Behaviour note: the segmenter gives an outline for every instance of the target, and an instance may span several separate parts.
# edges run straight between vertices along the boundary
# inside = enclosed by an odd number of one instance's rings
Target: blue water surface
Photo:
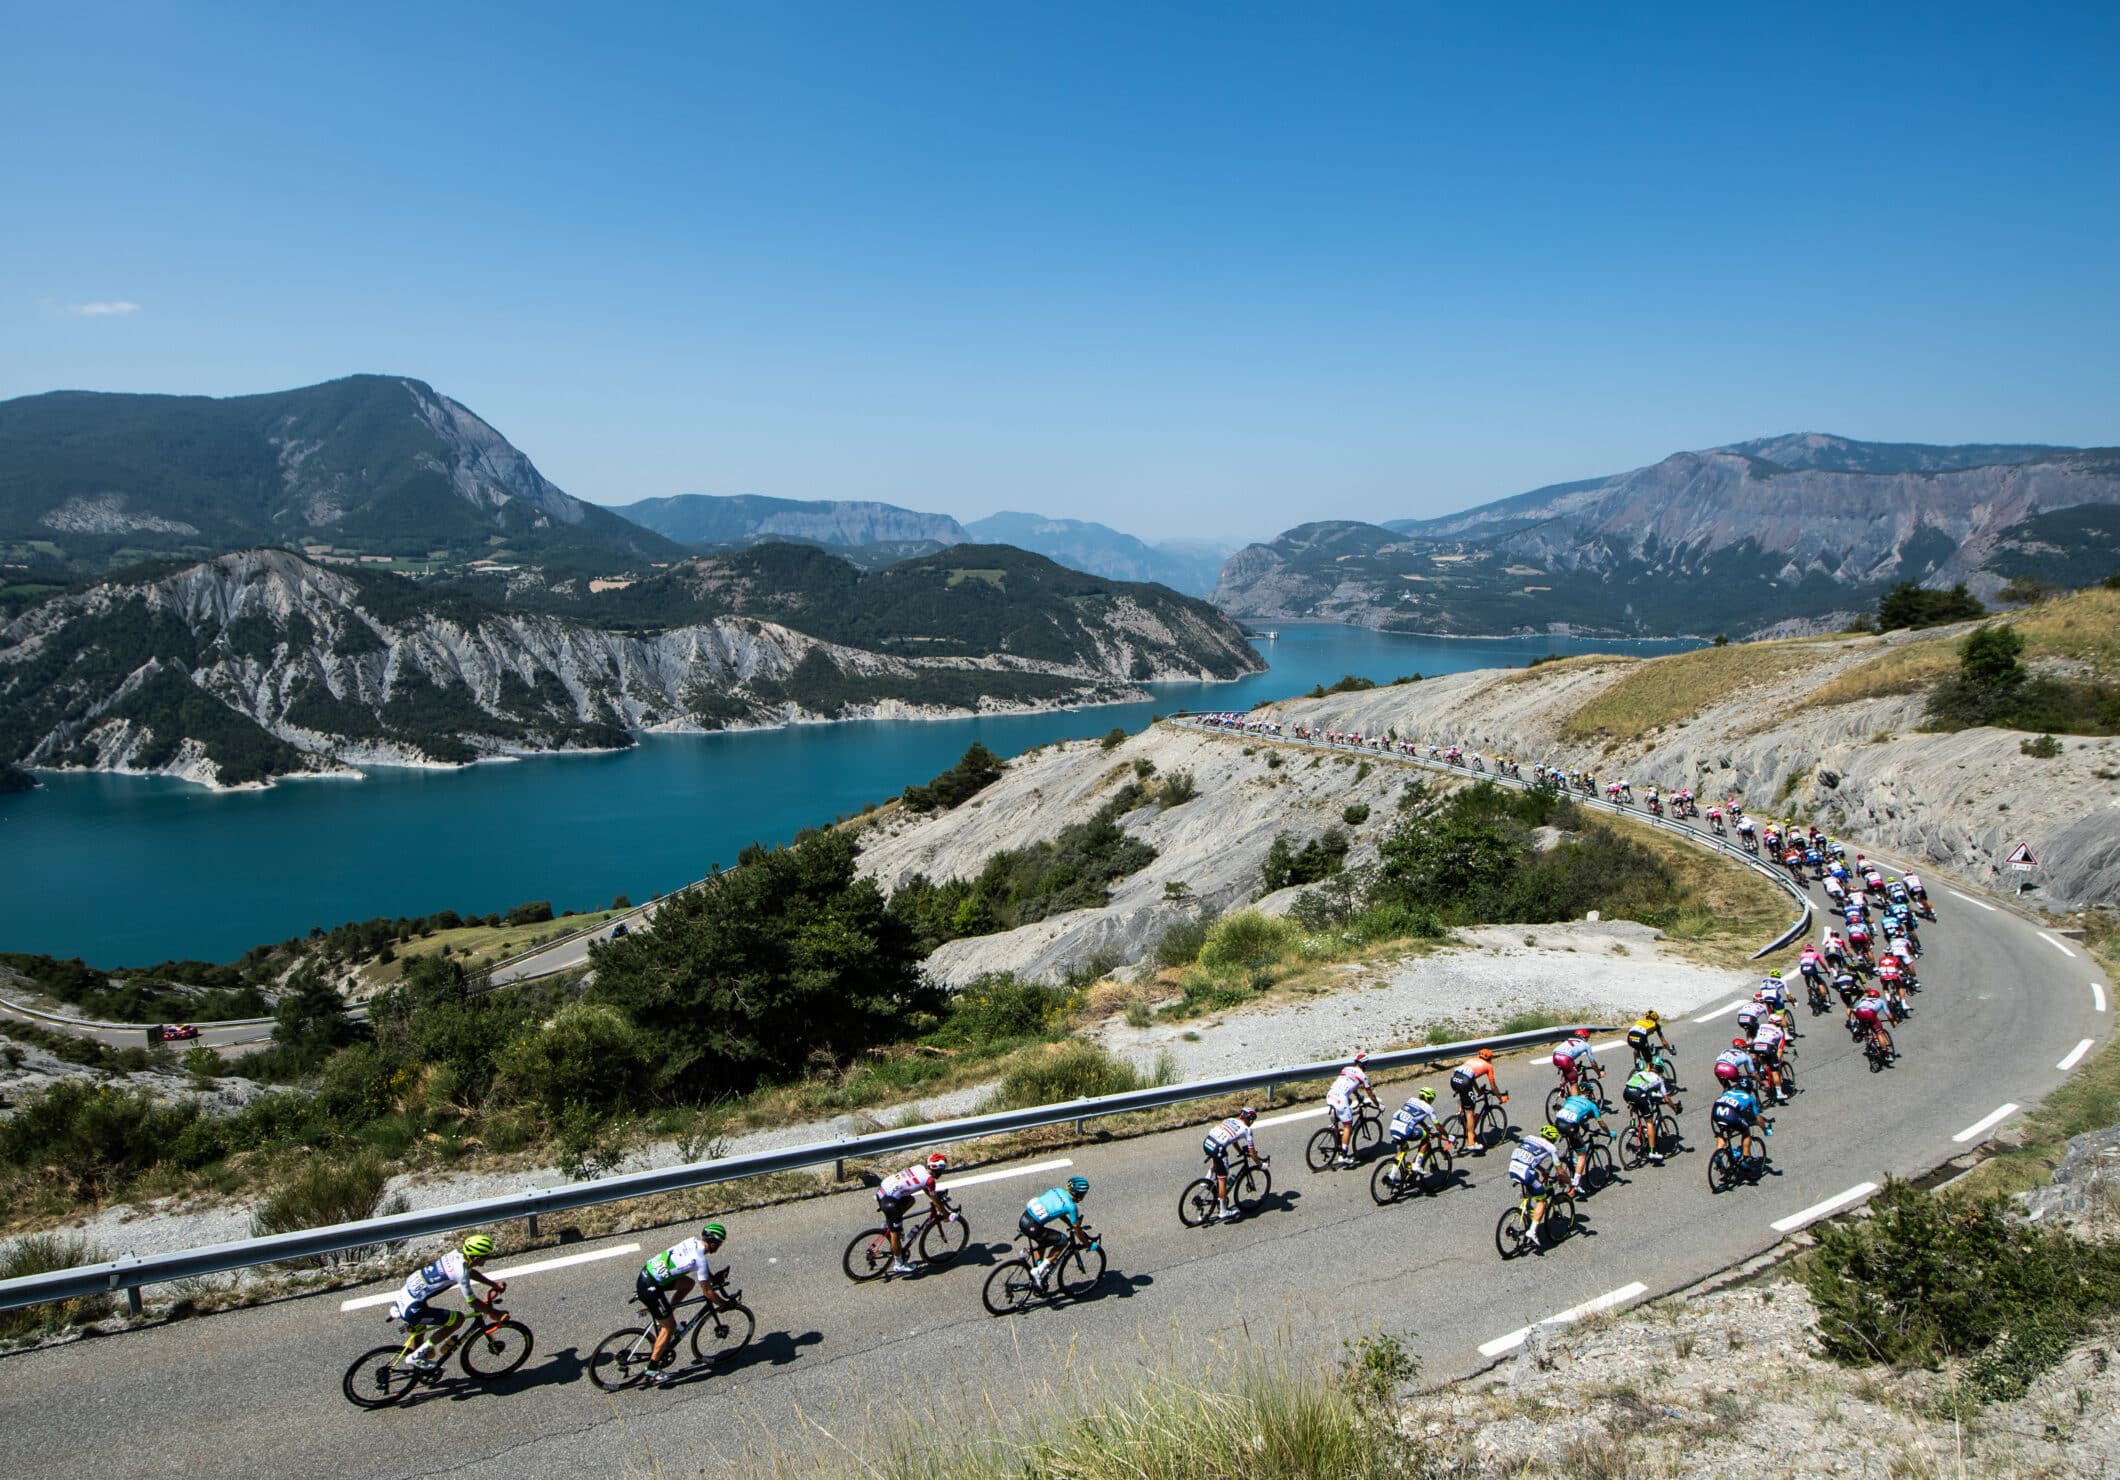
[[[1559,639],[1444,639],[1387,634],[1327,624],[1289,624],[1258,646],[1271,670],[1228,684],[1157,684],[1152,702],[1012,716],[825,724],[731,734],[644,737],[634,750],[612,754],[543,757],[448,770],[377,768],[360,780],[298,780],[254,792],[218,793],[167,778],[44,774],[37,792],[0,798],[0,950],[47,952],[112,966],[178,959],[231,960],[250,947],[349,920],[453,910],[484,913],[547,898],[559,909],[602,907],[623,892],[638,901],[698,878],[754,840],[775,843],[945,770],[975,739],[1006,756],[1049,741],[1142,727],[1157,711],[1244,707],[1354,674],[1378,680],[1521,664],[1540,653],[1679,651],[1692,642],[1599,643]]]

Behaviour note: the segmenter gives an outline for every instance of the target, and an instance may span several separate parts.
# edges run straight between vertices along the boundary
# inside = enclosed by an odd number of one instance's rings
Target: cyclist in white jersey
[[[477,1266],[494,1252],[494,1241],[484,1234],[475,1234],[467,1238],[459,1250],[453,1250],[415,1271],[405,1282],[391,1309],[392,1317],[409,1329],[433,1327],[410,1357],[413,1366],[426,1370],[438,1365],[438,1341],[445,1340],[464,1318],[462,1311],[429,1309],[428,1302],[456,1286],[468,1305],[481,1305],[473,1285],[484,1285],[497,1295],[505,1289],[505,1283],[488,1278]]]
[[[1203,1141],[1203,1151],[1212,1163],[1217,1196],[1216,1219],[1234,1219],[1239,1212],[1228,1196],[1228,1155],[1232,1149],[1239,1150],[1255,1165],[1265,1165],[1268,1159],[1257,1150],[1252,1129],[1257,1113],[1253,1106],[1245,1106],[1234,1116],[1223,1120],[1210,1129]]]
[[[718,1251],[727,1236],[724,1226],[717,1222],[704,1225],[699,1236],[682,1241],[646,1261],[636,1279],[636,1296],[657,1323],[657,1335],[650,1354],[648,1382],[659,1387],[668,1384],[667,1367],[676,1330],[673,1306],[684,1301],[696,1283],[706,1300],[718,1307],[723,1303],[715,1290],[709,1256]]]
[[[924,1193],[937,1216],[953,1221],[955,1217],[942,1202],[937,1177],[949,1167],[946,1154],[938,1150],[925,1160],[889,1176],[879,1186],[875,1195],[889,1235],[893,1258],[890,1273],[900,1275],[913,1273],[912,1268],[904,1258],[902,1226],[905,1214],[911,1209],[915,1197]]]
[[[1340,1166],[1353,1166],[1352,1138],[1355,1115],[1360,1104],[1380,1108],[1363,1065],[1368,1057],[1367,1052],[1357,1052],[1328,1089],[1326,1103],[1335,1121],[1340,1148],[1337,1160]]]

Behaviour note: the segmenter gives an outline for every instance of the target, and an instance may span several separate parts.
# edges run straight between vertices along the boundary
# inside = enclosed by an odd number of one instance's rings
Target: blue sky
[[[373,369],[423,377],[491,420],[567,490],[604,503],[685,491],[881,499],[973,517],[1005,507],[1099,519],[1145,535],[1262,536],[1308,518],[1426,515],[1696,447],[1802,428],[1897,440],[2120,443],[2120,7],[1521,7],[1180,5],[186,6],[11,6],[0,83],[0,397],[62,387],[240,394]]]

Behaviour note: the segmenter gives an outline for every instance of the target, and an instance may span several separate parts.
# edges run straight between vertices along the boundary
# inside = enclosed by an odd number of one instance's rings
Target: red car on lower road
[[[193,1039],[199,1037],[199,1028],[188,1024],[170,1024],[161,1026],[159,1030],[162,1041],[177,1041]]]

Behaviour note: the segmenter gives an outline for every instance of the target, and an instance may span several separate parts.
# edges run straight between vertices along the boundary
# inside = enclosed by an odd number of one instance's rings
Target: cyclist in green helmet
[[[707,1301],[718,1307],[724,1303],[716,1292],[709,1257],[718,1252],[726,1237],[725,1227],[716,1221],[705,1224],[697,1237],[686,1239],[646,1261],[636,1279],[636,1295],[657,1324],[657,1335],[650,1354],[648,1382],[660,1388],[670,1381],[667,1371],[676,1330],[673,1307],[687,1298],[696,1283]]]
[[[406,1281],[390,1314],[409,1330],[431,1328],[410,1357],[412,1365],[423,1370],[434,1368],[450,1349],[452,1336],[465,1317],[465,1311],[432,1309],[428,1302],[456,1286],[469,1306],[481,1305],[473,1285],[484,1285],[497,1295],[505,1289],[505,1283],[488,1278],[478,1266],[496,1250],[492,1237],[476,1233],[466,1238],[458,1250],[453,1250],[415,1271]]]

